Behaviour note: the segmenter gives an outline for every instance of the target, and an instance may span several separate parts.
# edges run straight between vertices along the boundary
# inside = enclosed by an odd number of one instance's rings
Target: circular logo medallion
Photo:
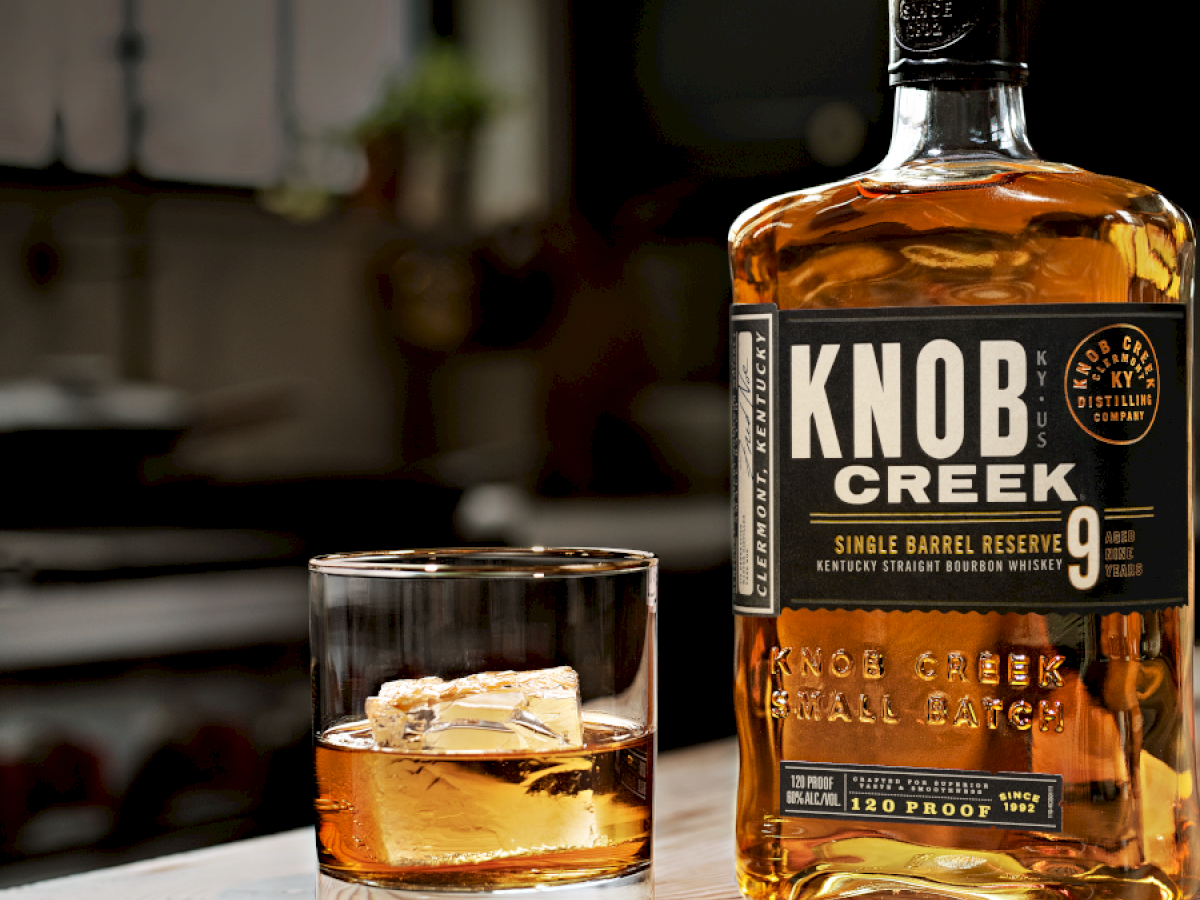
[[[898,4],[895,25],[895,37],[900,45],[911,51],[927,52],[947,47],[960,39],[974,27],[978,20],[978,0],[895,0]]]
[[[1065,374],[1065,394],[1070,412],[1080,427],[1092,437],[1109,444],[1132,444],[1142,439],[1149,431],[1155,419],[1160,395],[1160,382],[1157,358],[1151,341],[1141,329],[1129,324],[1113,324],[1097,330],[1080,342],[1070,356]]]

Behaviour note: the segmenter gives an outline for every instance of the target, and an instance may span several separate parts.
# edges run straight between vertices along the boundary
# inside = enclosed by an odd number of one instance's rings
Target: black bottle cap
[[[891,28],[891,55],[889,71],[891,85],[933,82],[1024,84],[1027,79],[1025,13],[1025,0],[889,0]]]

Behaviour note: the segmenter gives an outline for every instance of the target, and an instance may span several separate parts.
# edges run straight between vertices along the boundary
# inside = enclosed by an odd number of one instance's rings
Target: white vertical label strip
[[[753,592],[753,568],[752,551],[753,529],[753,437],[752,430],[753,408],[753,334],[747,330],[737,334],[734,396],[735,420],[736,503],[734,532],[735,536],[734,561],[736,572],[737,594],[748,597]]]
[[[733,342],[731,352],[733,462],[732,489],[734,593],[734,613],[748,615],[775,615],[779,607],[775,550],[775,442],[774,419],[775,390],[774,353],[776,309],[765,304],[741,308],[732,319]]]

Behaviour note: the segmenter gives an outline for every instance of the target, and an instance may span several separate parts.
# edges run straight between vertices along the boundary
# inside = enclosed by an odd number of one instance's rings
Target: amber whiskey
[[[534,889],[627,876],[647,870],[650,865],[653,763],[653,735],[611,716],[583,715],[583,747],[561,751],[415,752],[377,746],[367,721],[341,725],[320,736],[316,744],[318,858],[322,872],[341,881],[408,890],[479,891]]]
[[[1200,890],[1192,710],[1191,467],[1187,363],[1194,238],[1186,216],[1150,188],[1038,159],[1025,136],[1021,90],[1025,79],[1019,4],[892,1],[893,83],[897,86],[894,146],[879,167],[849,180],[768,200],[744,213],[732,227],[736,687],[741,768],[736,821],[737,877],[751,899],[872,896],[1179,900]]]

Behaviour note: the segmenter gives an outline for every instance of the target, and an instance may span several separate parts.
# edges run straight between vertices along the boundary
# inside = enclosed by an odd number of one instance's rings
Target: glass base
[[[316,900],[485,900],[490,897],[501,897],[516,900],[526,897],[544,897],[562,900],[652,900],[654,894],[652,869],[648,868],[631,875],[601,881],[510,889],[486,889],[465,891],[424,888],[387,888],[339,880],[319,871],[317,878]]]

